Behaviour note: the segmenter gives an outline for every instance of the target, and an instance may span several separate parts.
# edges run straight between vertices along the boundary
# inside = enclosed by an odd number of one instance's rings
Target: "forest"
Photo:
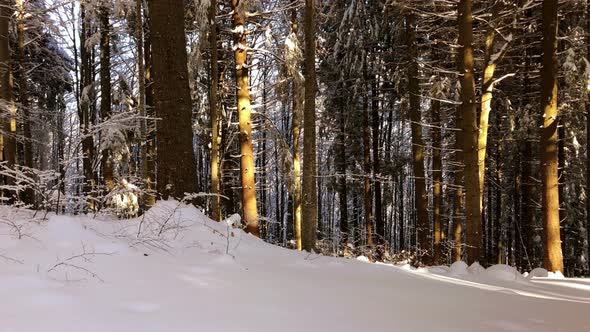
[[[590,112],[590,3],[582,0],[264,0],[81,0],[77,1],[3,0],[0,9],[0,177],[0,188],[3,205],[62,215],[111,215],[122,219],[141,216],[160,200],[174,199],[200,207],[204,214],[217,221],[237,218],[244,231],[274,245],[331,256],[364,257],[373,262],[408,262],[414,266],[450,265],[454,262],[510,265],[524,273],[539,267],[571,277],[589,276],[590,206],[588,135]]]

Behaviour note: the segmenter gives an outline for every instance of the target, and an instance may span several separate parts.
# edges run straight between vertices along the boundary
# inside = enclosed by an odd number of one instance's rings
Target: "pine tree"
[[[239,120],[241,161],[240,165],[242,192],[243,221],[246,231],[258,237],[260,236],[257,205],[255,175],[255,158],[252,141],[251,104],[249,85],[248,54],[247,35],[244,8],[245,4],[240,0],[232,0],[233,18],[234,46],[234,53],[236,65],[237,97],[237,101]]]
[[[462,133],[465,192],[466,235],[467,261],[470,264],[479,260],[482,234],[480,202],[479,193],[478,145],[478,129],[477,122],[474,72],[473,65],[474,61],[473,48],[473,31],[472,0],[461,0],[458,5],[458,12],[459,52],[458,61],[461,89],[461,101],[460,112],[462,117],[461,126]]]
[[[157,162],[157,191],[164,198],[172,197],[184,199],[186,193],[195,193],[197,188],[196,169],[193,148],[192,115],[192,104],[189,90],[188,79],[186,44],[186,38],[184,28],[184,5],[182,0],[161,1],[155,0],[148,0],[152,66],[153,70],[153,93],[155,108],[155,115],[159,118],[156,128]]]
[[[315,63],[316,59],[315,14],[315,0],[305,0],[305,19],[304,23],[305,37],[305,95],[304,118],[304,148],[302,205],[305,212],[302,218],[302,246],[303,250],[310,251],[315,249],[317,222],[317,185],[316,176],[317,172],[316,161],[316,110],[315,106],[316,92],[316,72]]]
[[[545,268],[550,271],[563,271],[563,258],[561,244],[559,209],[558,154],[558,139],[557,78],[558,72],[557,53],[558,41],[557,37],[558,25],[558,0],[543,0],[543,43],[542,41],[543,51],[541,77],[541,106],[543,110],[543,127],[541,131],[541,165],[543,189],[542,196],[542,206],[544,233],[544,258]]]

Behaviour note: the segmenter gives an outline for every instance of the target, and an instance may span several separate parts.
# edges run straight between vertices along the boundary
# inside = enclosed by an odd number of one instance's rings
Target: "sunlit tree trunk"
[[[211,166],[211,195],[213,193],[211,211],[211,218],[217,221],[221,221],[222,217],[221,210],[221,180],[220,163],[221,129],[221,118],[219,110],[218,93],[219,83],[218,48],[218,36],[216,20],[217,10],[217,0],[211,0],[209,11],[209,20],[210,24],[209,41],[211,52],[211,62],[210,73],[211,81],[209,102],[212,134],[210,168]]]
[[[186,193],[194,193],[197,189],[197,182],[195,161],[193,147],[192,116],[192,104],[189,90],[187,60],[186,41],[184,26],[184,4],[182,0],[171,0],[167,1],[153,0],[148,0],[149,9],[151,50],[153,70],[153,91],[156,117],[158,118],[156,129],[157,172],[157,191],[164,198],[172,197],[177,198],[184,198]]]
[[[415,189],[415,200],[417,216],[417,226],[418,242],[424,256],[420,259],[425,263],[429,263],[431,251],[429,238],[428,237],[430,230],[428,215],[428,199],[426,191],[424,165],[424,150],[422,136],[419,83],[418,78],[418,65],[417,61],[418,54],[416,37],[415,32],[415,18],[413,14],[406,16],[406,37],[410,60],[408,67],[408,73],[410,109],[410,115],[412,135],[412,146],[413,166]]]
[[[315,49],[316,45],[315,38],[315,0],[306,0],[305,5],[305,96],[304,119],[304,147],[302,204],[304,213],[302,216],[302,244],[303,250],[310,251],[315,249],[317,222],[317,195],[316,176],[317,172],[316,161],[316,112],[315,108],[316,88]]]
[[[302,237],[301,233],[302,221],[301,162],[301,153],[300,149],[301,129],[302,108],[303,96],[303,81],[300,76],[298,63],[292,63],[287,65],[291,67],[292,85],[292,96],[293,100],[292,109],[293,114],[292,119],[293,151],[293,169],[294,173],[293,178],[293,206],[294,234],[297,250],[302,250]],[[291,38],[296,42],[299,29],[299,23],[297,17],[297,10],[293,9],[291,13]],[[296,56],[294,61],[299,61]]]
[[[240,7],[243,0],[232,0],[235,58],[236,66],[237,96],[240,134],[241,172],[243,221],[246,226],[246,231],[256,236],[259,236],[259,224],[256,198],[255,165],[252,138],[251,107],[251,103],[249,85],[249,76],[247,58],[247,37],[246,32],[245,19]]]
[[[542,45],[543,49],[541,79],[541,106],[543,110],[543,124],[540,143],[541,147],[541,168],[543,188],[542,193],[542,209],[544,232],[544,258],[545,268],[550,271],[563,271],[563,260],[561,244],[559,210],[558,167],[558,139],[557,78],[558,64],[557,51],[558,41],[557,37],[558,7],[558,0],[543,0],[543,22],[542,26],[543,36]]]
[[[2,99],[3,117],[4,117],[2,126],[5,133],[10,133],[2,137],[3,161],[6,161],[6,166],[10,168],[14,167],[16,160],[16,141],[15,137],[16,131],[16,109],[13,94],[14,83],[11,68],[11,53],[9,33],[10,21],[13,13],[11,1],[2,1],[0,5],[0,97]],[[7,178],[5,183],[10,184],[14,183],[13,179]],[[10,195],[8,192],[6,195]]]
[[[480,197],[478,158],[478,128],[477,123],[475,85],[473,66],[474,61],[472,44],[473,40],[473,34],[472,25],[473,21],[471,0],[461,0],[458,5],[459,57],[458,55],[461,90],[461,105],[458,111],[462,114],[461,129],[463,133],[463,150],[465,199],[467,262],[470,264],[480,259],[480,251],[482,236],[482,223],[480,205]]]

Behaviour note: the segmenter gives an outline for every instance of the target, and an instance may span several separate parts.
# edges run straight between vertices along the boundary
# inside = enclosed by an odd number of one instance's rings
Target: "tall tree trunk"
[[[148,9],[144,4],[143,8],[144,28],[143,46],[145,73],[145,109],[147,118],[146,121],[146,169],[146,174],[145,178],[148,192],[146,204],[147,207],[154,206],[156,199],[155,187],[156,181],[156,143],[155,138],[156,134],[155,125],[155,109],[152,70],[152,51],[150,39],[150,35]]]
[[[365,63],[364,73],[363,100],[363,158],[364,178],[363,197],[364,199],[363,206],[366,236],[367,254],[370,260],[372,259],[373,239],[372,197],[371,182],[371,168],[370,151],[371,147],[370,136],[369,111],[368,95],[367,70],[367,64]]]
[[[101,93],[100,114],[102,122],[108,121],[112,113],[111,104],[111,80],[110,69],[111,65],[110,60],[110,36],[109,9],[106,4],[101,4],[99,16],[100,22],[100,75]],[[108,194],[114,188],[113,169],[113,162],[109,145],[104,136],[104,133],[101,133],[101,147],[102,151],[101,162],[102,177]]]
[[[186,45],[186,39],[184,27],[184,4],[182,0],[172,0],[166,1],[148,0],[150,17],[150,33],[153,69],[155,112],[158,119],[156,132],[157,166],[157,191],[165,198],[171,196],[175,198],[184,198],[186,193],[193,193],[197,190],[195,161],[193,149],[192,114],[192,104],[189,90]]]
[[[585,106],[586,108],[586,117],[587,121],[586,126],[586,146],[587,150],[586,155],[586,221],[587,251],[587,258],[590,253],[590,150],[590,90],[590,86],[588,86],[587,93],[587,98]],[[587,59],[590,59],[590,0],[586,4],[586,33]],[[590,265],[588,265],[589,270],[590,269]]]
[[[480,206],[480,197],[478,158],[478,131],[475,98],[475,83],[473,71],[474,60],[472,43],[473,37],[472,25],[473,21],[472,10],[472,0],[461,0],[458,7],[459,53],[459,65],[461,92],[461,105],[459,110],[462,115],[461,129],[463,133],[463,150],[465,194],[467,263],[470,264],[480,259],[480,250],[482,239],[482,222]]]
[[[243,221],[246,226],[246,231],[258,237],[259,235],[259,224],[256,198],[255,165],[252,138],[251,107],[251,103],[249,87],[249,77],[247,59],[247,39],[244,13],[241,12],[241,0],[232,0],[233,12],[234,41],[236,70],[236,79],[238,88],[237,95],[240,135],[241,167],[242,198],[243,212]]]
[[[482,85],[482,95],[480,105],[480,120],[478,142],[479,187],[480,210],[483,214],[483,204],[485,177],[485,165],[487,148],[489,121],[493,96],[493,82],[497,59],[493,59],[494,53],[494,45],[496,30],[495,26],[490,26],[486,34],[484,54],[484,68]],[[496,2],[493,6],[492,20],[490,24],[494,25],[493,21],[497,18],[498,12],[498,5]]]
[[[303,211],[305,211],[302,221],[302,248],[307,251],[315,250],[317,223],[317,199],[316,176],[317,172],[316,163],[316,119],[315,106],[316,90],[315,49],[316,45],[315,38],[315,0],[306,0],[305,5],[305,94],[304,121],[304,150],[303,173]]]
[[[293,209],[294,229],[296,245],[297,250],[302,250],[302,237],[301,233],[302,221],[301,165],[300,142],[302,110],[301,108],[303,100],[302,91],[303,80],[299,72],[299,63],[292,63],[288,65],[291,69],[292,85],[292,94],[293,102],[292,107],[293,117],[292,124],[293,146]],[[297,10],[293,9],[291,13],[291,38],[297,46],[297,37],[299,26],[297,15]],[[296,56],[293,61],[297,62],[299,60]]]
[[[371,108],[372,114],[372,130],[373,164],[374,192],[374,205],[375,237],[377,245],[385,245],[385,225],[382,214],[382,197],[381,180],[379,179],[380,173],[380,142],[379,138],[380,132],[379,128],[381,121],[379,107],[379,76],[376,74],[373,75],[372,92],[372,104]]]
[[[210,73],[211,81],[209,105],[212,130],[211,153],[210,168],[211,166],[211,193],[214,195],[212,199],[212,213],[211,218],[217,221],[221,221],[222,217],[221,210],[221,184],[220,161],[220,149],[222,138],[220,137],[221,131],[221,118],[219,110],[218,94],[219,82],[219,68],[218,63],[219,59],[218,52],[218,36],[216,20],[217,10],[217,0],[210,0],[209,17],[210,26],[209,41],[211,52],[211,62]]]
[[[343,89],[343,83],[338,83],[338,95],[337,99],[339,103],[339,108],[340,112],[339,117],[339,129],[336,143],[337,147],[335,165],[337,169],[338,177],[338,192],[339,200],[340,222],[340,245],[345,256],[348,252],[348,243],[350,231],[348,225],[348,197],[347,192],[346,169],[346,113],[345,108],[346,102]]]
[[[0,97],[3,102],[2,106],[4,115],[4,120],[2,125],[4,132],[10,134],[2,136],[2,144],[3,160],[8,168],[13,168],[16,162],[16,141],[15,137],[16,131],[16,109],[13,94],[13,78],[11,68],[11,54],[9,32],[10,20],[12,16],[12,3],[9,1],[3,1],[0,5],[0,80]],[[5,183],[10,185],[14,183],[13,179],[7,178]],[[4,195],[12,195],[10,192]]]
[[[95,156],[94,141],[94,137],[91,133],[92,117],[91,112],[93,96],[92,59],[92,50],[87,47],[86,42],[91,33],[88,20],[86,16],[87,9],[85,4],[81,4],[80,11],[81,19],[80,44],[80,58],[81,64],[80,69],[81,83],[80,92],[81,90],[80,115],[80,130],[83,136],[82,140],[83,168],[84,179],[85,179],[83,192],[87,197],[87,203],[90,210],[95,210],[95,200],[91,197],[96,186],[93,164]]]
[[[140,122],[140,132],[141,140],[140,144],[141,174],[146,190],[142,195],[141,199],[142,209],[150,208],[153,204],[153,195],[149,192],[151,179],[148,169],[149,164],[148,157],[148,132],[146,104],[146,70],[144,50],[143,4],[143,0],[136,0],[136,41],[137,55],[138,77],[138,87],[139,93],[138,108],[138,112],[141,117]]]
[[[25,53],[25,10],[23,0],[16,0],[17,16],[17,44],[18,50],[17,55],[18,59],[19,81],[19,92],[20,104],[23,111],[23,121],[24,157],[24,165],[29,168],[33,167],[32,139],[31,130],[31,122],[27,80],[28,80]],[[32,188],[27,188],[23,194],[23,201],[28,204],[34,204],[34,193]],[[29,176],[33,176],[33,173],[27,172]]]
[[[558,44],[557,33],[558,11],[558,0],[543,0],[543,29],[543,49],[541,79],[541,106],[543,110],[543,124],[540,143],[541,147],[541,168],[543,188],[542,193],[542,208],[544,232],[544,260],[545,268],[550,271],[563,271],[563,258],[561,244],[559,210],[558,167],[558,140],[557,77],[558,65],[557,50]]]
[[[438,96],[435,95],[431,102],[433,128],[431,128],[432,134],[432,163],[433,185],[433,214],[434,236],[434,244],[433,248],[434,256],[433,263],[436,265],[441,263],[442,249],[442,242],[444,239],[444,233],[441,221],[442,195],[442,160],[441,151],[442,147],[441,142],[441,128],[442,124],[440,120],[441,105],[439,100],[437,100]]]
[[[415,189],[415,206],[417,213],[417,233],[419,245],[422,251],[420,260],[428,264],[430,260],[431,251],[429,237],[430,228],[428,217],[428,199],[426,191],[424,164],[424,152],[422,134],[420,100],[420,96],[418,76],[418,54],[416,37],[415,32],[415,19],[414,14],[409,14],[406,18],[406,37],[410,60],[408,68],[408,73],[410,109],[410,115],[412,135],[412,144],[413,166]]]

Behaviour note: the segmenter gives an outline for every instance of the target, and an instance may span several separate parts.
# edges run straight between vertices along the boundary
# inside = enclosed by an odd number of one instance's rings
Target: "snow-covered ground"
[[[212,222],[196,209],[170,201],[160,203],[143,218],[132,220],[100,220],[89,217],[49,216],[45,222],[40,214],[6,208],[0,210],[0,332],[74,332],[252,331],[339,331],[590,331],[590,279],[524,278],[505,266],[496,266],[487,270],[455,264],[452,268],[440,267],[414,270],[406,266],[393,266],[305,254],[272,246],[221,223]]]

